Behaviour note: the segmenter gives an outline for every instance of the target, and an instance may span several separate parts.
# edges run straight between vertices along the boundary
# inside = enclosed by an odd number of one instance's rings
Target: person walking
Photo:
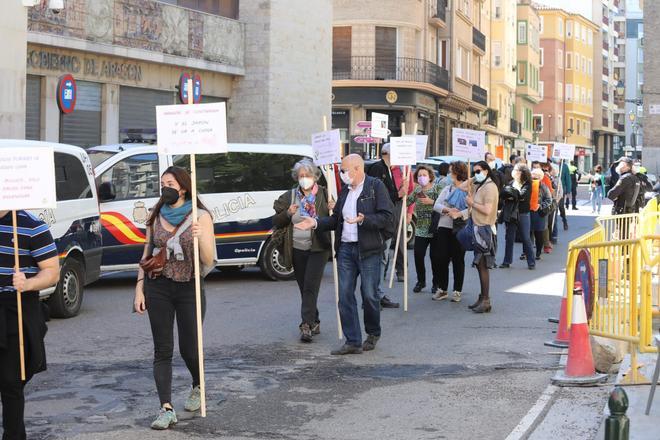
[[[303,159],[295,164],[292,171],[292,177],[298,183],[295,188],[282,194],[275,202],[273,207],[276,213],[273,217],[273,224],[278,229],[283,230],[284,235],[282,248],[284,260],[287,267],[293,267],[295,277],[301,294],[301,309],[300,338],[302,342],[312,342],[313,336],[320,334],[320,322],[317,304],[319,291],[326,264],[330,256],[330,234],[326,232],[304,231],[292,227],[306,217],[316,218],[328,216],[329,210],[334,208],[334,202],[328,201],[327,189],[318,184],[321,173],[311,160]]]
[[[335,210],[331,216],[315,218],[305,217],[293,227],[302,230],[315,229],[319,232],[336,230],[335,245],[339,279],[339,308],[341,321],[346,343],[330,353],[334,355],[357,354],[374,349],[381,335],[379,299],[377,295],[377,289],[381,273],[381,263],[382,253],[385,249],[385,241],[394,234],[393,205],[383,182],[378,179],[365,175],[363,158],[356,154],[350,154],[342,159],[340,176],[345,185],[339,195]],[[355,292],[358,276],[360,277],[360,286],[364,316],[364,323],[367,337],[363,344]]]
[[[548,187],[543,181],[545,175],[540,168],[536,168],[531,171],[532,181],[532,190],[530,200],[530,217],[531,229],[535,240],[536,248],[535,256],[536,260],[541,260],[541,256],[544,248],[544,232],[548,226],[548,215],[551,209],[552,199],[551,193]]]
[[[4,249],[0,253],[0,390],[4,433],[2,438],[6,440],[22,440],[27,438],[24,420],[25,399],[24,394],[25,386],[35,374],[46,370],[46,354],[44,340],[47,329],[45,317],[39,297],[39,291],[57,285],[60,273],[58,252],[47,224],[28,212],[20,210],[15,213],[18,231],[19,267],[15,268],[13,233],[13,223],[11,211],[0,211],[0,247]],[[24,344],[24,361],[26,380],[21,381],[18,326],[17,290],[21,292]]]
[[[426,286],[426,274],[425,259],[427,251],[430,246],[430,255],[432,271],[432,286],[438,286],[437,262],[436,261],[438,257],[436,251],[432,244],[434,233],[431,229],[431,223],[434,204],[441,190],[435,183],[435,175],[432,168],[422,165],[418,165],[414,174],[414,179],[417,184],[411,194],[408,195],[407,204],[414,204],[416,217],[417,218],[416,225],[414,249],[414,258],[417,278],[417,282],[412,291],[419,294]]]
[[[619,177],[613,188],[608,192],[607,197],[614,202],[612,213],[613,215],[626,214],[637,212],[637,198],[641,189],[641,184],[639,180],[632,172],[633,162],[631,158],[627,157],[622,157],[617,161],[616,172]]]
[[[577,197],[578,183],[580,179],[581,175],[577,167],[571,161],[568,167],[570,179],[570,193],[567,189],[565,192],[566,199],[565,204],[566,209],[570,208],[569,207],[569,196],[571,201],[572,209],[577,211]]]
[[[504,200],[504,205],[499,217],[498,222],[505,224],[505,254],[503,263],[498,267],[503,268],[510,268],[513,260],[513,249],[516,236],[521,237],[523,244],[523,251],[527,261],[528,269],[532,270],[535,269],[535,264],[534,251],[532,246],[530,229],[531,225],[530,214],[530,201],[532,190],[532,181],[529,169],[524,164],[517,164],[512,172],[513,182],[504,188],[503,193],[500,198]]]
[[[190,413],[199,410],[201,406],[199,364],[197,341],[195,279],[193,257],[193,238],[198,237],[201,277],[215,266],[215,240],[211,215],[198,198],[196,202],[199,208],[197,220],[191,218],[192,211],[191,182],[190,174],[183,168],[171,166],[161,176],[161,195],[147,222],[146,242],[137,279],[134,302],[134,310],[141,315],[148,313],[154,345],[153,372],[161,406],[158,416],[151,425],[151,429],[164,430],[177,423],[177,416],[172,404],[172,367],[174,318],[176,318],[180,353],[192,377],[192,388],[183,408]],[[162,252],[165,257],[162,266],[151,269],[143,263],[157,258]],[[205,310],[205,296],[202,289],[202,318]]]
[[[590,178],[590,192],[592,208],[592,214],[597,212],[599,215],[602,207],[602,201],[604,197],[605,181],[604,175],[602,173],[602,167],[599,163],[594,169],[593,175]]]
[[[385,143],[381,149],[381,160],[375,163],[368,169],[367,174],[382,181],[385,186],[391,201],[394,207],[393,214],[393,221],[396,229],[400,223],[402,207],[404,200],[414,187],[412,176],[410,178],[407,185],[403,185],[403,171],[401,167],[390,165],[390,143]],[[398,308],[400,305],[385,295],[382,289],[381,284],[385,277],[386,272],[389,266],[392,254],[392,239],[389,239],[382,257],[382,262],[381,275],[379,280],[378,293],[382,308]],[[403,282],[403,252],[408,251],[405,236],[400,240],[395,265],[397,281]],[[410,223],[415,208],[414,204],[407,207],[407,219],[406,225]]]
[[[461,189],[466,190],[473,184],[475,188],[474,192],[466,197],[466,202],[469,209],[462,211],[455,209],[451,210],[450,214],[454,219],[462,217],[465,219],[470,218],[474,227],[474,257],[472,265],[478,270],[481,292],[477,301],[468,307],[475,313],[489,313],[492,309],[490,298],[490,277],[489,270],[496,267],[496,261],[497,241],[496,232],[497,212],[499,197],[497,186],[492,178],[493,171],[484,160],[475,164],[473,170],[474,177],[461,185]]]
[[[432,245],[437,257],[431,261],[437,264],[437,268],[433,271],[438,274],[438,284],[434,285],[432,291],[433,295],[432,299],[436,301],[444,300],[448,297],[449,275],[449,264],[451,263],[453,271],[453,287],[452,302],[460,302],[462,294],[465,272],[465,251],[456,238],[456,234],[465,223],[462,217],[455,219],[450,215],[452,210],[464,211],[467,207],[466,197],[468,193],[458,187],[468,180],[468,167],[464,162],[456,161],[451,163],[449,175],[451,183],[444,188],[436,200],[433,209],[439,215]]]
[[[564,230],[568,230],[569,227],[566,214],[566,209],[568,209],[568,203],[564,204],[565,197],[572,193],[573,189],[572,180],[569,167],[566,161],[560,161],[560,170],[557,171],[558,174],[561,173],[560,185],[562,194],[558,201],[560,211],[560,215],[563,222],[563,226]]]

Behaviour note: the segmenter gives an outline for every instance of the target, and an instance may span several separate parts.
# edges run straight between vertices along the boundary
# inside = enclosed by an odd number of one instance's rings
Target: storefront
[[[59,48],[29,44],[27,53],[26,120],[26,138],[66,143],[84,147],[120,142],[127,131],[154,130],[156,126],[155,106],[179,103],[178,87],[182,73],[198,74],[201,80],[202,102],[214,102],[228,100],[232,90],[232,76],[215,72],[197,71],[182,67]],[[75,80],[76,96],[74,110],[69,113],[61,112],[57,102],[57,91],[60,78],[66,74],[71,74]]]

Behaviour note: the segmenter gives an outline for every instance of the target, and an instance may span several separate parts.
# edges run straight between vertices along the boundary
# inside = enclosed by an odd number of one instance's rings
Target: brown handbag
[[[147,276],[151,279],[156,278],[160,276],[167,261],[167,250],[162,248],[160,250],[156,255],[153,255],[153,250],[154,248],[153,243],[154,227],[152,223],[151,230],[149,247],[151,248],[151,255],[140,260],[139,265]],[[190,214],[188,214],[176,228],[172,231],[171,235],[174,236],[177,232],[181,225],[185,223]],[[159,219],[154,220],[159,222]]]

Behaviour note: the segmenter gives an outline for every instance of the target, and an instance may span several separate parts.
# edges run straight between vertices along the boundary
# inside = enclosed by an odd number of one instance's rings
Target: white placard
[[[415,135],[416,145],[416,159],[418,163],[426,159],[426,155],[428,140],[428,135]]]
[[[387,138],[389,133],[388,128],[388,115],[384,114],[376,113],[372,113],[371,118],[371,136],[383,139]]]
[[[452,128],[452,151],[454,156],[464,157],[464,158],[475,161],[479,161],[484,160],[485,150],[485,132],[481,131],[456,128]]]
[[[9,147],[0,149],[0,210],[15,210],[49,208],[56,209],[56,185],[54,159],[54,152],[52,148],[46,147]],[[62,173],[67,172],[63,168]]]
[[[312,134],[312,143],[314,164],[318,166],[333,164],[341,162],[340,147],[340,130],[338,129]]]
[[[200,154],[223,153],[228,152],[226,122],[226,103],[221,103],[156,106],[157,120],[157,141],[159,154]]]
[[[404,137],[396,137],[390,138],[390,161],[392,166],[411,166],[416,165],[417,161],[416,144],[416,140],[414,136],[406,136]]]
[[[575,155],[575,148],[576,148],[574,144],[556,143],[553,149],[553,158],[560,159],[569,160],[573,160]]]
[[[542,145],[530,144],[526,144],[526,158],[529,163],[536,161],[538,162],[545,163],[547,162],[547,150],[546,146]]]
[[[649,114],[652,115],[656,115],[660,114],[660,104],[650,104],[649,107]]]

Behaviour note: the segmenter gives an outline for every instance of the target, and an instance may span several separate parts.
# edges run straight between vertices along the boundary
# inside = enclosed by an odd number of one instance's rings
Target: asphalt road
[[[267,439],[504,439],[539,398],[557,367],[558,357],[542,344],[553,336],[546,317],[557,315],[563,286],[567,243],[590,229],[594,221],[587,207],[571,213],[569,231],[560,233],[560,241],[552,255],[547,255],[532,272],[516,257],[512,269],[491,271],[492,313],[478,316],[466,309],[479,292],[476,269],[467,268],[463,303],[431,302],[429,290],[419,294],[410,293],[408,313],[401,309],[382,311],[383,335],[375,351],[352,357],[332,357],[328,352],[339,344],[336,327],[331,265],[327,265],[319,303],[323,332],[311,345],[298,342],[299,296],[295,282],[267,282],[254,267],[232,275],[216,272],[207,277],[207,313],[204,327],[208,412],[206,419],[184,413],[182,406],[189,386],[189,375],[176,352],[173,391],[180,424],[165,434],[152,431],[148,428],[159,407],[151,370],[153,346],[147,318],[130,313],[135,274],[115,275],[88,286],[81,314],[72,320],[51,320],[46,341],[49,359],[48,371],[35,377],[28,386],[26,417],[30,439],[172,439],[195,438]],[[396,284],[389,296],[401,301],[402,284]],[[415,282],[412,260],[410,286]]]

